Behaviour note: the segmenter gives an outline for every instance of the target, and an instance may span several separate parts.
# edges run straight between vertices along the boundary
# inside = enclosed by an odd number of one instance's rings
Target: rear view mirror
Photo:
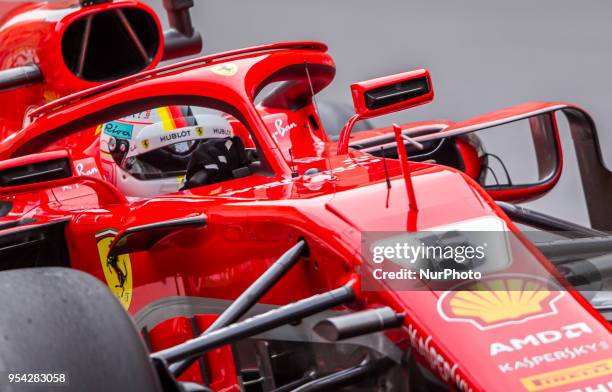
[[[355,110],[361,119],[369,118],[386,114],[406,109],[423,104],[431,102],[434,95],[429,71],[424,69],[412,71],[383,77],[357,83],[351,85],[351,89]]]
[[[489,190],[502,190],[507,188],[532,186],[544,183],[554,177],[559,166],[555,136],[550,115],[546,114],[502,125],[479,132],[478,137],[482,140],[483,154],[481,161],[482,167],[478,180],[480,184]]]
[[[356,114],[350,118],[342,130],[338,140],[338,155],[347,153],[351,130],[357,121],[388,114],[431,102],[434,96],[433,87],[429,71],[425,69],[421,69],[383,77],[352,84],[351,89]]]
[[[513,121],[503,122],[496,125],[457,136],[457,145],[463,157],[466,169],[495,200],[522,201],[539,197],[552,189],[560,177],[562,166],[562,158],[559,135],[553,113],[543,113]]]

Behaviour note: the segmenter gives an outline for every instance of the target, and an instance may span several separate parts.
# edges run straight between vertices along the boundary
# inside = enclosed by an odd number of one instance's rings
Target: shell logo
[[[484,330],[509,325],[519,324],[533,319],[557,314],[557,309],[554,303],[565,294],[561,289],[549,289],[550,282],[537,278],[524,276],[506,276],[493,278],[479,282],[469,282],[459,285],[452,291],[445,292],[438,300],[438,312],[446,321],[470,323],[479,329]]]

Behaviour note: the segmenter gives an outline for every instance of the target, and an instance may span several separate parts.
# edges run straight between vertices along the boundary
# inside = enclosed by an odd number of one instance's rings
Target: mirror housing
[[[383,115],[417,106],[431,102],[434,96],[433,88],[429,71],[425,69],[411,71],[352,84],[351,89],[355,110],[361,119],[365,119]]]
[[[197,54],[201,52],[203,45],[202,38],[199,32],[193,26],[190,14],[190,10],[194,5],[194,0],[163,0],[163,5],[166,10],[168,17],[169,29],[164,32],[164,51],[162,60],[169,60]]]
[[[347,153],[351,130],[357,121],[371,118],[396,112],[431,102],[435,96],[429,71],[425,69],[416,70],[382,77],[352,84],[351,91],[356,114],[350,118],[342,130],[338,140],[338,155]]]

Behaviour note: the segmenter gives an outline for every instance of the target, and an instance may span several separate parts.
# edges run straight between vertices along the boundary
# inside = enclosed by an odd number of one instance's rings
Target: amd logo
[[[593,333],[592,329],[584,322],[580,322],[572,325],[562,326],[560,329],[543,331],[534,334],[530,334],[521,339],[522,338],[515,338],[503,343],[496,342],[491,344],[490,349],[490,355],[495,356],[501,353],[518,351],[528,346],[537,346],[556,342],[564,338],[567,339],[575,339],[585,334],[589,334]]]

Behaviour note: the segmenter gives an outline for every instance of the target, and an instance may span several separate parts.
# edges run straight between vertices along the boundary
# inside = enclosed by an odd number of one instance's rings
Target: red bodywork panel
[[[360,279],[359,269],[366,269],[361,252],[361,231],[408,231],[421,230],[479,217],[494,216],[504,221],[519,241],[514,246],[537,261],[539,272],[554,274],[548,261],[528,242],[487,193],[468,175],[447,166],[416,162],[409,164],[419,211],[410,210],[398,160],[386,159],[391,188],[386,187],[383,159],[355,150],[337,155],[337,145],[328,138],[323,129],[315,129],[308,117],[317,114],[311,102],[296,112],[254,106],[253,99],[258,87],[273,73],[291,65],[307,63],[335,67],[323,44],[305,42],[262,47],[232,54],[230,59],[218,58],[189,62],[181,68],[109,85],[104,93],[91,92],[74,96],[38,111],[39,119],[0,142],[1,160],[61,149],[71,158],[74,174],[71,178],[0,191],[0,199],[13,202],[13,211],[0,222],[28,217],[43,222],[60,217],[70,217],[65,234],[72,267],[86,271],[107,283],[141,328],[146,328],[154,351],[193,337],[192,316],[201,332],[219,311],[203,311],[188,315],[179,312],[181,300],[193,304],[234,299],[301,236],[309,245],[309,256],[297,264],[262,300],[265,305],[280,305],[338,287],[351,279]],[[539,317],[489,329],[444,317],[445,298],[453,293],[434,291],[397,291],[378,281],[376,290],[362,290],[351,310],[387,305],[406,315],[402,336],[443,381],[462,390],[536,390],[548,373],[601,363],[611,366],[608,346],[612,343],[607,323],[577,292],[551,293],[556,310]],[[204,96],[225,102],[240,111],[270,168],[270,175],[259,174],[149,199],[129,201],[100,176],[95,127],[111,115],[116,118],[134,111],[140,101],[158,99],[166,104],[184,101],[196,102]],[[207,227],[185,229],[168,236],[148,251],[122,256],[129,269],[128,283],[118,292],[105,271],[104,242],[123,229],[167,220],[206,215]],[[208,354],[210,386],[218,390],[239,390],[231,349],[225,347]],[[411,125],[415,127],[436,126],[445,134],[500,119],[498,112],[468,123],[433,122]],[[539,110],[553,110],[558,104],[535,103],[514,108],[511,115],[521,116]],[[213,73],[211,67],[229,61],[237,70],[230,76]],[[590,344],[596,347],[585,356],[554,354]],[[593,376],[587,381],[578,381],[546,390],[562,390],[603,381]],[[183,378],[200,380],[200,364],[195,364]],[[378,130],[352,138],[352,142],[387,132]],[[318,174],[303,175],[310,168],[320,169]],[[498,343],[515,349],[494,349]],[[528,342],[512,347],[513,339]]]
[[[11,4],[14,8],[0,20],[0,70],[30,64],[37,64],[45,78],[44,82],[0,93],[3,104],[0,108],[0,139],[3,139],[29,122],[25,115],[37,107],[77,91],[86,89],[102,84],[79,78],[69,70],[62,60],[62,37],[68,26],[77,19],[83,18],[103,11],[128,7],[142,10],[149,14],[159,30],[159,41],[163,42],[161,24],[156,14],[151,7],[136,0],[120,0],[84,7],[78,6],[78,0],[63,0],[54,2],[23,2]],[[163,50],[160,48],[145,69],[155,68],[162,58]]]

